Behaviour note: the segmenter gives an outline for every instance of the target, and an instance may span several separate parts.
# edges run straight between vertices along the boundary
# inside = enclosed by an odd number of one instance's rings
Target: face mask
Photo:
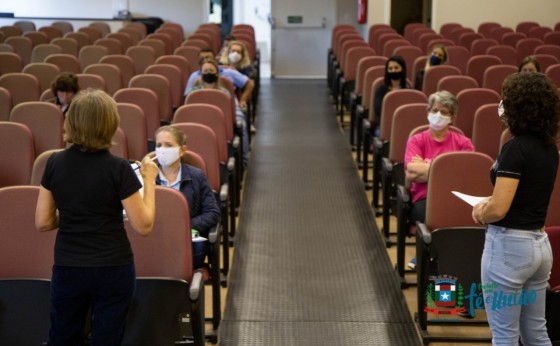
[[[447,116],[443,116],[440,112],[435,113],[431,112],[429,112],[427,118],[429,122],[431,128],[436,131],[440,131],[441,130],[450,123],[451,123],[451,118]]]
[[[157,159],[161,166],[166,166],[166,167],[170,166],[177,161],[180,157],[179,152],[180,147],[158,147],[160,148],[156,148],[156,155],[160,155]]]
[[[442,60],[440,57],[433,55],[430,58],[430,65],[432,66],[436,66],[441,64]]]
[[[204,73],[206,74],[202,74],[202,80],[207,83],[214,83],[216,82],[218,78],[217,74],[213,73]]]
[[[402,76],[402,72],[389,72],[387,74],[389,78],[389,79],[394,80],[400,80]]]
[[[228,56],[229,60],[233,63],[236,63],[240,61],[241,59],[241,55],[239,53],[235,52],[230,52]]]
[[[503,119],[505,111],[504,110],[503,101],[500,101],[498,108],[498,114],[500,119]]]

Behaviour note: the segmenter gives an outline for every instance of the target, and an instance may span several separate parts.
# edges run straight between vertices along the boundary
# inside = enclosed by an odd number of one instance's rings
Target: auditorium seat
[[[456,95],[459,106],[458,113],[456,117],[454,125],[461,129],[468,138],[472,137],[472,130],[475,112],[482,104],[499,103],[502,97],[495,91],[483,88],[472,88],[470,89],[464,89]]]
[[[94,42],[94,45],[98,45],[107,48],[108,52],[108,54],[122,54],[124,53],[122,43],[118,39],[114,38],[104,38],[106,37],[99,39]]]
[[[22,71],[24,73],[30,74],[35,76],[39,82],[40,89],[40,93],[41,93],[50,88],[53,82],[61,72],[59,68],[55,64],[40,62],[32,63],[25,66]]]
[[[440,79],[437,85],[437,91],[445,90],[450,92],[454,95],[457,95],[461,90],[469,88],[478,88],[479,86],[477,81],[473,77],[461,75],[452,75],[448,76],[445,76]]]
[[[155,64],[170,64],[176,66],[180,71],[182,82],[182,90],[185,90],[189,76],[191,75],[190,63],[185,57],[177,55],[164,55],[156,59]]]
[[[82,32],[69,32],[64,35],[64,38],[69,38],[73,39],[77,42],[78,46],[77,48],[77,52],[83,47],[90,44],[89,41],[89,36],[86,34]],[[76,52],[76,55],[77,57],[77,53]]]
[[[0,122],[7,121],[9,120],[10,113],[13,106],[12,105],[12,98],[10,92],[5,88],[0,87]]]
[[[36,101],[37,102],[26,102],[15,105],[11,112],[10,121],[26,125],[30,130],[33,136],[35,157],[39,155],[45,151],[53,149],[60,149],[64,148],[63,133],[63,127],[64,117],[59,107],[52,103]]]
[[[126,136],[128,157],[131,160],[141,161],[148,152],[147,149],[147,138],[146,121],[144,112],[140,106],[130,103],[117,103],[117,108],[120,120],[119,122],[119,126],[124,132]]]
[[[108,55],[109,51],[106,47],[95,45],[88,45],[81,48],[78,54],[78,58],[80,62],[81,69],[83,72],[85,68],[90,65],[99,63],[100,59],[104,56]]]
[[[117,103],[131,103],[140,107],[143,111],[146,121],[147,140],[151,142],[149,150],[154,150],[155,146],[155,132],[160,126],[160,112],[158,96],[154,91],[144,88],[133,88],[129,87],[127,88],[123,88],[117,91],[113,96],[113,97]]]
[[[460,46],[450,46],[446,48],[448,56],[448,64],[452,66],[458,67],[462,74],[466,74],[467,62],[471,55],[469,50],[464,47]]]
[[[483,80],[482,87],[493,90],[500,94],[502,93],[502,86],[505,79],[510,75],[514,73],[518,72],[518,70],[515,66],[502,64],[490,66],[485,70]]]
[[[55,54],[59,54],[63,53],[62,48],[57,45],[51,44],[40,44],[35,46],[32,50],[30,63],[35,63],[44,62],[46,58],[50,55]]]
[[[477,109],[474,116],[472,138],[472,142],[476,151],[483,153],[495,160],[498,156],[499,152],[501,135],[504,127],[501,120],[496,115],[499,103],[483,104]]]
[[[516,49],[510,46],[506,45],[495,45],[497,46],[492,46],[487,49],[486,54],[495,56],[499,58],[502,62],[502,64],[512,65],[513,66],[517,66],[517,53]]]
[[[171,100],[172,109],[174,110],[184,103],[184,98],[183,93],[184,89],[182,83],[182,77],[181,70],[177,67],[173,65],[169,64],[154,64],[147,67],[144,74],[153,74],[160,75],[164,77],[168,80],[169,84]]]
[[[483,80],[486,69],[492,66],[498,65],[502,63],[501,59],[495,56],[491,55],[478,55],[470,57],[467,63],[467,68],[466,75],[473,77],[477,81],[479,85],[485,85]]]
[[[81,71],[81,67],[80,62],[76,56],[69,54],[53,54],[45,58],[44,62],[53,64],[57,66],[61,72],[67,72],[75,74],[79,74]]]
[[[25,65],[31,62],[32,42],[29,38],[21,36],[12,36],[5,38],[4,43],[11,45],[14,49],[14,53],[18,54],[21,57],[23,65]]]
[[[43,32],[37,31],[29,31],[25,33],[21,36],[29,38],[32,42],[32,47],[34,47],[40,44],[47,44],[50,42],[50,38]]]
[[[102,77],[105,82],[105,87],[108,94],[112,96],[115,92],[123,87],[122,82],[122,78],[120,68],[112,64],[95,63],[86,67],[83,71],[83,73],[88,74],[93,74]]]
[[[25,125],[9,121],[4,122],[0,122],[0,165],[2,168],[0,171],[0,187],[16,185],[26,185],[30,182],[32,168],[35,157],[35,152],[34,148],[33,135],[30,129]],[[17,157],[17,161],[13,160]],[[11,263],[9,262],[1,262],[4,263]]]
[[[15,73],[21,71],[23,67],[22,59],[19,55],[13,52],[0,52],[0,76],[1,76],[7,73]]]
[[[61,31],[62,35],[66,35],[66,34],[74,31],[73,25],[70,22],[66,21],[56,21],[51,24],[52,27],[56,27],[57,28]]]
[[[145,88],[153,91],[158,95],[159,113],[162,121],[169,123],[172,118],[172,105],[170,84],[166,77],[158,74],[141,74],[135,76],[130,80],[129,85],[130,88]]]
[[[100,76],[94,74],[78,73],[80,74],[76,74],[77,79],[80,86],[80,89],[86,89],[90,88],[95,89],[99,89],[105,91],[106,91],[106,84],[104,79]]]
[[[102,57],[99,62],[102,64],[110,64],[118,67],[121,73],[121,83],[122,87],[127,87],[131,78],[135,75],[135,66],[133,60],[129,56],[121,54],[111,55],[111,54]]]
[[[10,91],[12,98],[13,105],[14,107],[20,103],[31,101],[38,101],[40,96],[40,87],[38,79],[32,75],[19,72],[21,73],[8,73],[0,76],[0,87],[3,87]]]
[[[78,43],[75,39],[68,37],[63,37],[61,38],[54,38],[50,43],[58,46],[62,49],[62,53],[65,54],[69,54],[73,55],[77,57],[78,55],[79,48]]]
[[[61,30],[57,27],[53,26],[44,26],[40,28],[39,27],[39,31],[43,32],[49,37],[49,41],[55,38],[62,37],[63,37],[63,31]]]
[[[142,74],[148,66],[153,64],[155,62],[156,56],[155,50],[151,47],[143,46],[132,46],[126,51],[125,55],[129,56],[134,63],[135,69],[135,74]]]
[[[145,46],[153,48],[155,53],[155,57],[156,59],[161,56],[166,54],[166,49],[165,44],[163,41],[152,38],[148,38],[141,40],[138,44],[138,46]]]

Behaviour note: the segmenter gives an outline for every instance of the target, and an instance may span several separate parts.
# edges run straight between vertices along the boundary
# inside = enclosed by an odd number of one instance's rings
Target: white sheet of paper
[[[487,197],[474,196],[470,195],[469,195],[456,191],[451,191],[452,193],[470,205],[473,206],[477,204],[481,201]]]

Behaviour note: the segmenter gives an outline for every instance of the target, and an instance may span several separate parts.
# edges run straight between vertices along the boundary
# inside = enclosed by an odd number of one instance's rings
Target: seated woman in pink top
[[[410,183],[410,189],[412,205],[409,217],[411,223],[415,225],[417,221],[421,222],[425,222],[426,208],[427,180],[431,161],[440,154],[455,151],[474,151],[474,147],[470,139],[457,132],[448,130],[450,126],[453,122],[458,110],[458,106],[456,97],[448,91],[440,91],[430,95],[428,102],[428,119],[430,127],[426,130],[413,136],[408,140],[405,153],[405,170],[407,182]],[[414,263],[409,263],[409,267],[414,267]]]

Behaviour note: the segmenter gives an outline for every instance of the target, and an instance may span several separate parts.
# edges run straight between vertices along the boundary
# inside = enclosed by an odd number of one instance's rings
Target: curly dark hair
[[[541,73],[514,73],[505,80],[502,90],[504,111],[504,120],[509,128],[510,132],[515,136],[531,133],[543,139],[546,143],[551,145],[556,142],[560,112],[559,98],[557,92],[556,87],[548,77]]]

